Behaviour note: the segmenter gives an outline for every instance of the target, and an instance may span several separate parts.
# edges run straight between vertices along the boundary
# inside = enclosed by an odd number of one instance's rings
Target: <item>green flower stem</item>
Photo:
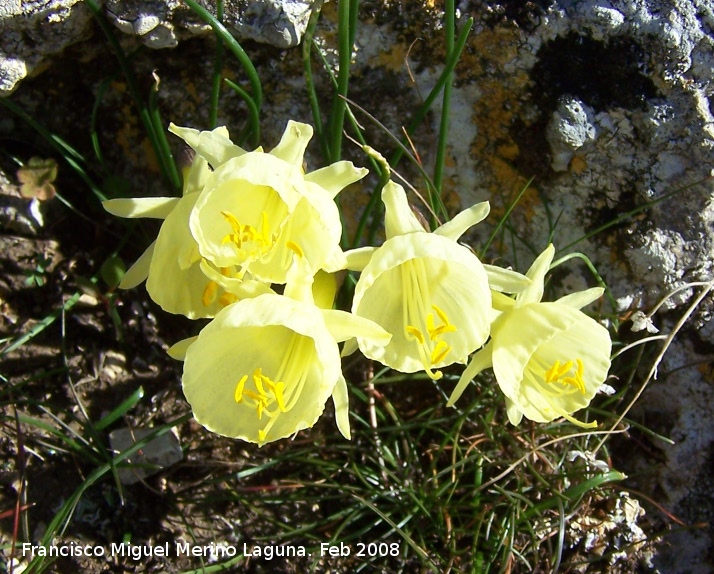
[[[453,70],[447,77],[444,85],[440,125],[433,179],[434,187],[430,194],[430,202],[434,212],[446,216],[446,211],[441,198],[443,175],[449,128],[450,105],[454,76]],[[454,50],[455,24],[455,11],[454,0],[446,0],[445,13],[445,34],[446,58],[450,58]],[[437,221],[432,221],[432,225],[436,225]]]
[[[259,114],[262,105],[263,97],[260,79],[254,66],[246,53],[238,42],[219,20],[215,17],[205,8],[194,0],[183,0],[187,5],[201,18],[212,27],[217,37],[224,42],[229,49],[239,61],[247,75],[251,88],[251,97]],[[256,133],[252,132],[252,141],[257,145],[258,138]]]
[[[329,123],[330,147],[329,145],[330,162],[339,161],[341,157],[342,137],[346,104],[345,99],[348,93],[352,44],[355,32],[352,28],[356,27],[357,0],[338,0],[338,40],[339,68],[337,80],[337,92],[333,102]],[[355,17],[355,22],[351,21]]]
[[[253,135],[252,141],[256,148],[260,138],[260,132],[259,111],[252,97],[248,93],[226,77],[224,80],[227,85],[233,89],[244,102],[248,109],[248,122],[245,127],[239,135],[237,143],[242,145],[248,135]]]
[[[167,132],[162,122],[158,105],[158,94],[160,82],[158,77],[154,72],[154,83],[151,88],[148,102],[149,116],[153,127],[154,139],[154,146],[156,150],[160,165],[165,176],[176,190],[180,190],[182,186],[181,178],[166,135]]]

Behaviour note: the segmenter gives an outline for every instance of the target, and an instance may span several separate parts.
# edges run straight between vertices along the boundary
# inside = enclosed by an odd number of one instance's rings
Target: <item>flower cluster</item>
[[[171,125],[170,130],[195,150],[195,159],[185,171],[182,198],[113,199],[104,203],[106,210],[121,217],[150,217],[164,219],[156,240],[126,273],[120,287],[129,288],[144,282],[152,299],[168,312],[212,320],[195,337],[176,343],[168,352],[184,362],[183,389],[197,421],[213,432],[261,444],[284,438],[315,424],[331,396],[339,431],[350,438],[347,386],[339,357],[358,348],[367,357],[404,373],[424,372],[434,380],[440,379],[447,365],[467,364],[448,404],[453,404],[476,374],[490,366],[505,397],[509,421],[517,425],[523,416],[538,422],[563,417],[577,423],[571,414],[586,406],[605,379],[609,367],[610,339],[606,329],[578,309],[601,296],[600,288],[569,295],[553,303],[541,303],[544,278],[554,255],[550,245],[525,275],[482,263],[471,250],[457,242],[465,231],[488,216],[488,202],[476,204],[429,233],[410,209],[404,188],[391,181],[383,188],[386,239],[382,245],[343,252],[339,243],[343,228],[334,199],[343,188],[363,178],[368,171],[344,160],[305,174],[303,156],[313,131],[309,125],[290,121],[279,144],[267,154],[261,147],[249,153],[233,143],[225,127],[203,132]],[[332,309],[336,288],[335,272],[347,269],[360,272],[350,313]]]

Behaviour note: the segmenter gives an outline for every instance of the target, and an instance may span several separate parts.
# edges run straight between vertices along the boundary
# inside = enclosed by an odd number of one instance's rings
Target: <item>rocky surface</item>
[[[92,32],[92,13],[82,0],[10,0],[0,4],[0,97],[13,92],[24,78],[41,68],[48,58],[59,54],[67,47],[87,38]],[[157,49],[175,47],[182,40],[211,33],[211,27],[201,20],[180,0],[153,0],[149,2],[134,0],[95,0],[104,15],[123,33],[137,38],[146,46]],[[315,0],[272,0],[244,1],[225,2],[224,24],[240,40],[250,39],[283,48],[299,45]]]
[[[494,224],[531,178],[535,178],[510,216],[510,229],[494,243],[488,255],[524,270],[550,238],[564,254],[578,250],[590,258],[610,289],[613,319],[622,320],[621,336],[628,341],[650,333],[631,334],[628,318],[635,310],[649,311],[670,291],[679,289],[652,318],[662,334],[670,333],[701,286],[686,288],[689,283],[713,281],[714,207],[712,200],[714,129],[714,10],[706,0],[570,0],[525,2],[482,0],[459,3],[460,19],[473,14],[477,20],[457,72],[452,102],[449,152],[444,187],[448,206],[490,200]],[[711,479],[714,440],[711,360],[714,348],[711,295],[702,302],[669,347],[656,379],[650,382],[632,416],[674,440],[674,445],[642,436],[646,448],[635,458],[629,444],[619,462],[631,465],[636,483],[687,525],[712,524],[714,491]],[[401,2],[364,1],[355,49],[350,97],[397,134],[437,80],[444,57],[441,15],[432,1],[413,11]],[[205,128],[207,107],[201,88],[212,70],[211,49],[195,41],[182,43],[163,58],[158,51],[135,61],[145,78],[157,66],[162,76],[161,102],[173,122]],[[267,96],[262,118],[266,142],[282,132],[287,117],[311,122],[299,51],[250,46]],[[107,117],[103,146],[114,162],[132,185],[158,194],[156,179],[118,79],[103,96],[102,107]],[[153,47],[170,46],[199,29],[177,24],[178,2],[165,1],[165,11],[155,18],[137,2],[106,2],[104,8],[119,28]],[[663,572],[696,574],[712,571],[712,526],[679,532],[657,558]],[[37,48],[18,58],[7,46],[23,46],[21,35],[11,44],[3,33],[0,47],[4,52],[2,85],[7,92],[15,87],[6,70],[34,67],[56,48]],[[433,157],[440,110],[437,104],[426,125],[413,136],[413,143],[427,169]],[[555,289],[571,290],[595,283],[587,268],[570,260],[556,275]],[[75,42],[92,26],[85,7],[69,2],[62,21]],[[317,42],[334,66],[334,5],[327,3]],[[237,132],[245,114],[237,97],[224,92],[220,120]],[[18,101],[41,117],[41,83],[17,92]],[[100,78],[94,71],[76,80],[91,106]],[[389,139],[361,115],[373,148],[391,150]],[[642,382],[658,349],[651,346],[633,380]],[[0,116],[0,130],[6,134],[23,128],[17,119]],[[323,73],[316,76],[318,92],[329,103],[330,83]],[[294,32],[281,33],[286,46],[299,42],[303,29],[296,22]],[[310,3],[294,3],[296,20],[304,23]],[[484,241],[493,227],[485,227],[470,237],[476,243]],[[419,186],[415,173],[406,163],[399,168]],[[356,195],[353,208],[358,213],[366,199]],[[228,77],[241,78],[236,66],[227,70]],[[315,147],[307,159],[318,162]]]

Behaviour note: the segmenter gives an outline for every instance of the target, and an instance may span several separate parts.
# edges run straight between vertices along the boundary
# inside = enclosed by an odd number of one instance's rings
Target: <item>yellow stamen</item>
[[[431,357],[431,361],[432,365],[436,364],[443,361],[448,354],[452,349],[446,342],[442,340],[437,343],[432,352]]]
[[[254,371],[253,376],[254,383],[256,388],[262,397],[266,394],[262,385],[262,369],[259,367]]]
[[[557,359],[551,368],[545,371],[544,375],[545,382],[550,384],[555,383],[559,383],[572,386],[584,394],[586,390],[585,384],[583,379],[584,371],[584,365],[581,359],[578,358],[574,361],[570,360],[563,364]],[[574,365],[577,365],[574,374],[570,375]]]
[[[234,398],[236,403],[240,403],[243,398],[243,393],[245,384],[248,378],[248,375],[244,375],[240,380],[237,385],[234,394]]]
[[[286,247],[291,250],[301,258],[305,257],[304,256],[304,252],[303,251],[295,242],[291,241],[287,241],[286,243]]]
[[[221,211],[222,215],[232,228],[232,232],[225,235],[222,240],[222,244],[232,243],[241,255],[246,256],[260,256],[271,248],[275,241],[275,237],[271,236],[267,212],[262,212],[261,219],[261,230],[259,231],[253,226],[249,224],[241,224],[238,220],[232,213],[225,211]]]
[[[225,293],[220,296],[218,300],[220,304],[224,307],[229,305],[237,301],[238,297],[235,295],[231,293]]]
[[[284,401],[284,393],[285,383],[281,382],[277,382],[275,386],[274,394],[279,408],[281,412],[286,412],[286,407]]]
[[[209,281],[204,289],[201,299],[203,305],[208,306],[212,304],[215,300],[218,289],[218,284],[212,281]]]
[[[432,305],[433,310],[436,312],[439,317],[439,318],[443,324],[448,326],[456,330],[456,328],[452,325],[451,324],[445,312],[436,305]]]
[[[411,335],[413,337],[418,341],[419,345],[424,345],[425,341],[424,337],[420,330],[412,325],[408,325],[405,330],[406,330],[407,335]]]

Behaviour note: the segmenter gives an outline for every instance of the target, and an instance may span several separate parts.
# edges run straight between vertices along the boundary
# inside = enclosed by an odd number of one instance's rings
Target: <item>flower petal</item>
[[[247,152],[233,143],[230,139],[228,130],[224,127],[218,127],[211,131],[199,131],[195,129],[180,127],[170,122],[169,131],[182,139],[212,166],[214,170],[232,158],[239,157]]]
[[[349,401],[347,385],[343,375],[341,373],[333,390],[332,397],[334,405],[336,422],[340,432],[347,440],[351,440],[351,436],[349,420]]]
[[[456,241],[471,227],[484,220],[488,215],[490,211],[490,203],[486,201],[474,205],[469,208],[462,211],[453,218],[436,229],[433,233],[444,236]]]
[[[351,161],[339,161],[305,175],[305,180],[311,183],[318,185],[325,190],[334,198],[340,191],[349,185],[358,181],[364,177],[370,172],[365,168],[357,168]]]
[[[548,422],[559,417],[566,417],[587,406],[607,376],[610,365],[611,342],[607,329],[577,309],[557,303],[533,303],[506,313],[494,330],[493,370],[502,391],[528,419],[540,422]]]
[[[165,219],[171,212],[179,202],[179,198],[169,197],[148,197],[146,198],[121,198],[109,200],[102,203],[104,209],[113,215],[126,218],[140,218],[145,217],[150,218]]]
[[[385,234],[388,239],[400,235],[416,232],[427,232],[413,212],[408,202],[406,194],[402,186],[390,180],[385,186],[382,191],[381,197],[385,207]]]
[[[332,395],[340,377],[341,368],[338,348],[325,326],[320,311],[316,308],[280,295],[269,294],[237,302],[225,308],[202,330],[197,339],[188,349],[184,365],[183,388],[197,421],[213,432],[261,444],[287,437],[314,424],[322,413],[327,399]],[[280,400],[265,401],[264,409],[246,392],[240,397],[237,392],[241,380],[245,375],[249,386],[257,371],[268,377],[279,390],[262,389],[269,399],[282,395]],[[253,397],[258,397],[258,391],[254,385],[251,391]]]
[[[167,352],[171,358],[182,361],[185,360],[186,353],[190,345],[196,342],[197,336],[193,336],[182,340],[176,343],[169,348]]]
[[[214,172],[199,197],[190,218],[190,228],[198,244],[201,255],[214,263],[217,267],[244,266],[261,257],[263,253],[257,250],[240,253],[234,243],[223,240],[235,231],[225,215],[230,214],[242,225],[251,227],[264,238],[267,248],[301,198],[295,188],[301,176],[299,171],[279,159],[267,154],[251,152],[240,157],[229,160]]]
[[[492,355],[493,347],[493,342],[489,341],[484,347],[473,355],[463,372],[447,403],[447,407],[454,406],[455,402],[459,399],[470,382],[481,372],[487,368],[491,367],[493,363]]]
[[[311,125],[289,120],[285,130],[279,143],[269,153],[271,155],[297,167],[302,168],[304,153],[313,134],[313,129]]]
[[[119,288],[124,289],[129,289],[135,287],[147,279],[149,273],[151,260],[153,256],[156,241],[154,241],[144,252],[139,258],[127,271],[119,284]]]
[[[209,280],[200,269],[200,258],[195,241],[188,228],[188,219],[198,195],[194,193],[182,197],[174,210],[165,220],[159,232],[151,261],[146,287],[152,299],[166,311],[171,313],[182,314],[190,318],[211,317],[223,306],[217,299],[206,306],[204,296]]]
[[[518,306],[533,303],[540,302],[542,298],[544,290],[544,280],[554,256],[555,250],[552,244],[549,244],[547,248],[538,256],[530,268],[526,275],[532,282],[527,288],[517,295]]]
[[[358,248],[345,252],[346,260],[346,269],[354,271],[362,271],[366,266],[368,264],[377,248],[370,246]]]
[[[488,275],[490,287],[495,291],[507,293],[520,293],[529,286],[532,282],[528,277],[514,271],[496,266],[485,264],[483,265]]]
[[[376,323],[367,319],[339,310],[327,309],[323,311],[323,316],[326,325],[332,336],[338,343],[354,337],[360,337],[370,341],[376,345],[384,345],[388,343],[392,336]]]
[[[379,346],[358,337],[359,347],[366,356],[402,372],[414,372],[424,370],[423,354],[407,326],[413,326],[426,334],[429,314],[436,315],[436,308],[452,321],[454,329],[449,329],[425,345],[432,351],[437,339],[442,339],[450,349],[449,353],[435,361],[434,366],[438,367],[458,362],[465,363],[469,355],[482,345],[488,337],[490,326],[491,295],[485,270],[478,258],[466,248],[443,236],[423,232],[396,236],[389,239],[376,251],[362,273],[356,287],[352,309],[353,313],[376,322],[393,336],[388,346]],[[432,317],[437,324],[441,319]]]
[[[573,293],[560,297],[556,302],[560,304],[569,306],[578,309],[582,308],[599,299],[604,294],[604,289],[600,287],[596,287]]]

